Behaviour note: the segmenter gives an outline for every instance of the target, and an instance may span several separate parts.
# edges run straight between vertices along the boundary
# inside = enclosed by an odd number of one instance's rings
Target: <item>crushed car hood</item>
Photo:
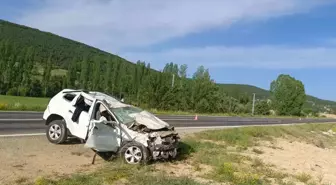
[[[142,111],[141,113],[133,114],[129,115],[134,118],[137,123],[145,126],[149,129],[154,130],[158,130],[164,128],[169,127],[169,124],[164,121],[163,121],[152,114],[146,111]]]

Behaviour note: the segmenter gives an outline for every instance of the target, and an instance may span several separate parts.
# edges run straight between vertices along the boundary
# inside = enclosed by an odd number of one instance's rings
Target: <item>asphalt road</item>
[[[243,117],[231,117],[209,116],[197,116],[198,120],[194,120],[195,116],[187,116],[165,115],[156,115],[161,119],[167,122],[171,125],[177,127],[204,127],[227,126],[256,125],[282,124],[301,123],[311,123],[332,122],[336,122],[336,119],[313,119],[301,118],[303,119],[295,118],[261,118],[249,117],[251,118]],[[44,120],[42,120],[42,112],[0,112],[0,135],[17,134],[40,133],[45,132]]]

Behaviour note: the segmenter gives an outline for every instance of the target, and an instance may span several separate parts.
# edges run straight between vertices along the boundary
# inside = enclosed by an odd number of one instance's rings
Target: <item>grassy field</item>
[[[89,185],[108,184],[133,184],[131,185],[150,184],[175,185],[180,184],[194,185],[203,184],[216,184],[257,185],[275,184],[282,185],[291,185],[300,183],[313,185],[322,184],[322,178],[315,178],[308,173],[299,172],[295,173],[288,173],[277,168],[273,164],[269,164],[263,161],[258,155],[262,155],[264,151],[258,148],[262,142],[268,142],[272,143],[281,138],[296,142],[306,143],[306,145],[312,145],[317,148],[326,149],[334,149],[336,142],[335,137],[329,137],[321,133],[328,131],[336,131],[336,124],[328,123],[330,124],[309,124],[290,126],[252,127],[238,128],[199,132],[184,138],[180,146],[180,156],[176,161],[137,166],[125,165],[117,159],[98,170],[92,173],[82,173],[57,179],[40,178],[36,180],[34,185],[74,185],[85,184]],[[275,146],[268,146],[279,151],[284,150]],[[188,166],[192,168],[185,168]]]
[[[6,110],[25,111],[43,111],[47,105],[49,101],[49,98],[40,98],[28,97],[10,96],[0,95],[0,110]]]

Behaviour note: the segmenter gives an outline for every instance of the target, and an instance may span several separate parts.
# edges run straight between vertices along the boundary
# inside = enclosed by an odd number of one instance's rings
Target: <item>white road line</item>
[[[202,126],[196,127],[198,126],[192,127],[175,127],[176,130],[182,130],[186,129],[184,130],[193,129],[208,129],[215,128],[213,129],[228,128],[233,128],[244,127],[248,127],[265,126],[283,126],[298,125],[307,124],[305,123],[291,123],[289,124],[268,124],[252,125],[245,125],[229,126]]]
[[[43,121],[43,119],[0,119],[0,121]]]
[[[161,119],[164,121],[192,121],[195,119],[190,119],[184,118],[186,119]]]
[[[42,113],[43,115],[43,112],[39,111],[0,111],[0,113],[37,113],[41,114]]]
[[[44,133],[33,133],[29,134],[12,134],[4,135],[0,135],[0,137],[17,137],[32,136],[41,136],[46,134]]]

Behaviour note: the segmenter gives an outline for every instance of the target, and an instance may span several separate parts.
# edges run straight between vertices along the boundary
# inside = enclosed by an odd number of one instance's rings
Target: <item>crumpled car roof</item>
[[[112,108],[123,107],[130,106],[130,105],[123,103],[117,99],[111,96],[100,92],[92,91],[93,92],[89,92],[89,95],[93,96],[92,97],[97,99],[100,100],[104,101],[104,100],[108,102],[109,106]]]

